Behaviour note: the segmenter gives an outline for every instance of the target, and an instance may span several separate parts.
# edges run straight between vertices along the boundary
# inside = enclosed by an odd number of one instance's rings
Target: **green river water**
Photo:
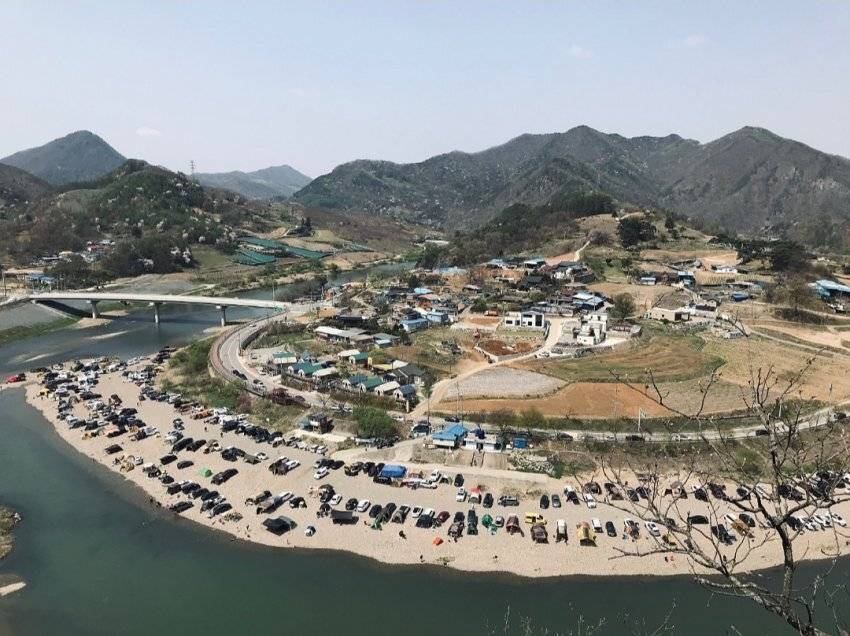
[[[183,634],[402,634],[406,635],[524,633],[525,620],[531,621],[537,633],[584,633],[579,625],[605,622],[600,634],[650,633],[667,615],[681,634],[723,634],[732,624],[743,634],[784,634],[781,623],[745,601],[712,598],[688,578],[586,577],[534,580],[505,576],[462,574],[430,566],[387,566],[340,552],[275,550],[235,541],[151,507],[138,489],[127,485],[122,478],[71,450],[36,410],[25,404],[22,389],[0,390],[0,500],[23,514],[13,554],[0,564],[0,579],[13,574],[28,582],[24,591],[0,599],[0,635]],[[127,357],[157,350],[160,346],[184,342],[217,322],[217,311],[168,307],[158,328],[144,310],[88,330],[69,329],[0,348],[0,372],[15,371],[70,358],[106,354]],[[838,573],[846,578],[850,565],[844,560]],[[247,309],[232,318],[257,315]]]

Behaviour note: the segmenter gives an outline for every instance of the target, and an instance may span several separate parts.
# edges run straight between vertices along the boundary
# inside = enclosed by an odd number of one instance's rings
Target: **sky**
[[[1,0],[0,157],[85,128],[99,134],[124,155],[186,172],[192,159],[200,172],[255,169],[286,163],[315,178],[343,162],[361,158],[411,162],[453,150],[478,151],[524,133],[563,131],[580,124],[629,136],[678,134],[706,142],[746,125],[761,126],[829,152],[850,157],[850,2],[734,2],[408,1],[219,2],[215,1],[79,1]]]

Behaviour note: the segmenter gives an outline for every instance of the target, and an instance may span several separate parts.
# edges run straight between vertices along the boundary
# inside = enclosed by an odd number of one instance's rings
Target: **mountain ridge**
[[[195,173],[194,178],[203,185],[227,189],[252,199],[270,199],[278,197],[289,197],[310,182],[310,178],[287,164],[282,164],[249,172],[237,171],[218,173]]]
[[[562,133],[523,134],[499,145],[473,153],[453,151],[410,164],[365,160],[343,163],[295,193],[292,199],[308,206],[353,209],[404,217],[452,229],[468,229],[492,219],[499,211],[516,203],[539,205],[568,190],[602,190],[626,204],[668,209],[711,225],[719,225],[735,231],[785,231],[807,240],[817,234],[818,224],[846,228],[850,223],[850,159],[825,153],[757,126],[746,126],[704,144],[678,135],[626,137],[579,125]]]

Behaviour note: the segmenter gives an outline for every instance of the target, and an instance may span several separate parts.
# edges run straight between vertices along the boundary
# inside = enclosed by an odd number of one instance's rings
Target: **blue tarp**
[[[406,474],[406,467],[399,465],[387,465],[381,470],[380,475],[381,477],[385,477],[393,479],[399,479],[403,478]]]

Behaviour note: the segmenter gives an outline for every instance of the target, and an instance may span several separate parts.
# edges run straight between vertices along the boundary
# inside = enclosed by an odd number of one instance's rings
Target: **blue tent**
[[[406,467],[399,465],[387,465],[381,470],[380,475],[381,477],[385,477],[393,479],[399,479],[403,478],[406,474]]]

